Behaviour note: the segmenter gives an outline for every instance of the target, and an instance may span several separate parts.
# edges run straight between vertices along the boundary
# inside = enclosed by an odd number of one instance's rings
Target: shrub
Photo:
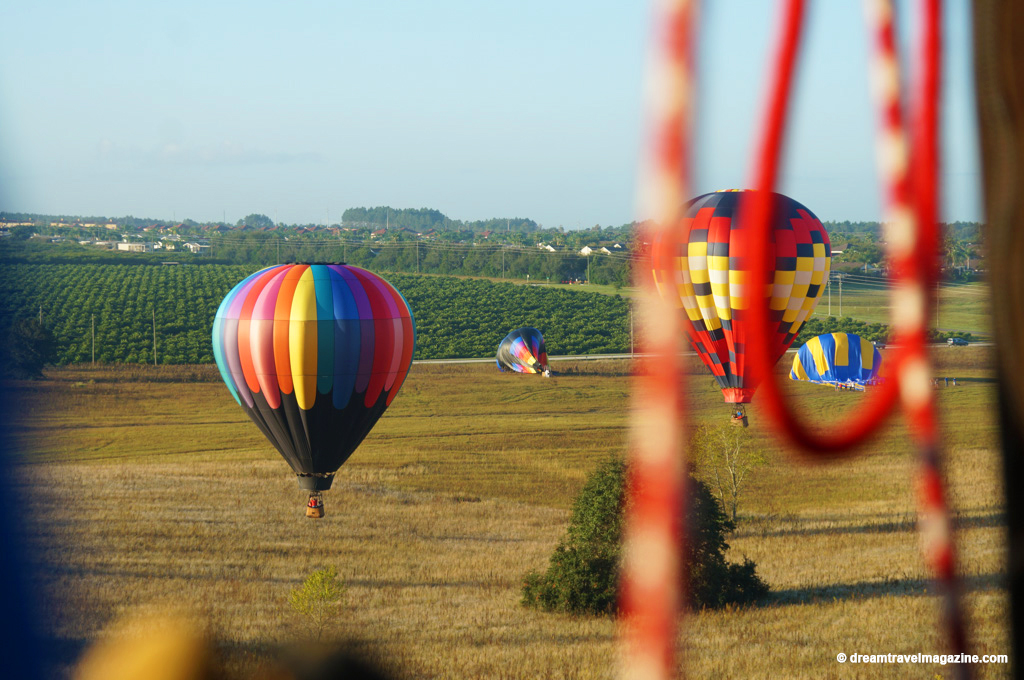
[[[44,366],[53,362],[55,357],[55,344],[53,336],[49,330],[35,319],[22,319],[13,323],[7,335],[6,342],[0,350],[0,371],[7,377],[26,379],[43,378],[42,370]]]
[[[576,500],[566,537],[557,545],[545,573],[531,572],[524,580],[522,604],[550,611],[597,614],[617,614],[618,571],[624,515],[627,466],[623,460],[614,457],[602,465],[588,480]],[[687,591],[690,606],[697,608],[716,608],[731,604],[748,604],[768,594],[768,586],[756,575],[756,565],[746,558],[742,564],[727,563],[724,556],[728,546],[724,536],[735,527],[706,485],[690,476],[687,560],[689,568]]]

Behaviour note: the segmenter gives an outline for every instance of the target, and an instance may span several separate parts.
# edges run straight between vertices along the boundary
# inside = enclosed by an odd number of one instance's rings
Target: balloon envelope
[[[869,384],[877,378],[882,359],[879,351],[872,343],[854,334],[840,333],[832,333],[818,336],[805,343],[799,350],[794,358],[790,379],[832,384],[838,383],[862,385]]]
[[[304,489],[320,490],[329,488],[334,474],[358,446],[394,398],[403,383],[411,363],[415,342],[414,318],[403,296],[381,277],[360,268],[337,264],[276,265],[247,277],[229,292],[218,309],[213,326],[213,350],[218,367],[230,393],[295,471]]]
[[[655,280],[660,292],[685,311],[687,333],[693,347],[721,387],[726,403],[749,403],[757,386],[749,376],[745,359],[747,341],[758,340],[749,336],[746,313],[756,292],[750,285],[751,230],[741,227],[736,219],[741,201],[747,191],[724,191],[698,196],[687,203],[676,232],[654,239],[651,249]],[[773,273],[772,285],[760,294],[769,299],[772,327],[771,350],[776,361],[786,351],[821,297],[830,268],[830,241],[821,221],[803,205],[781,194],[774,194],[769,251]]]
[[[531,327],[524,327],[512,331],[499,343],[496,360],[499,369],[503,372],[507,370],[523,373],[541,373],[546,369],[548,362],[544,340],[539,330]]]

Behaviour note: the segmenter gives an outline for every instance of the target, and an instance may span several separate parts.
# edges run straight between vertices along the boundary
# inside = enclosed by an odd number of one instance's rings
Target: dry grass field
[[[211,367],[69,368],[52,371],[46,381],[13,385],[21,411],[11,416],[7,443],[18,448],[39,589],[46,596],[57,667],[66,670],[78,651],[126,614],[172,606],[190,611],[214,636],[232,677],[251,677],[284,647],[309,637],[309,631],[287,606],[288,592],[316,567],[335,565],[349,589],[332,635],[411,678],[606,678],[615,674],[615,621],[541,613],[518,606],[522,575],[543,567],[566,526],[573,497],[593,467],[625,446],[629,380],[626,362],[562,362],[554,379],[499,374],[491,365],[415,365],[402,392],[326,495],[327,518],[315,522],[303,518],[304,497],[284,464],[237,407]],[[684,663],[691,677],[937,677],[949,670],[937,666],[839,665],[837,653],[942,653],[937,604],[918,552],[912,494],[914,456],[898,418],[872,448],[849,460],[810,466],[793,462],[777,446],[754,405],[750,426],[773,452],[741,500],[739,526],[730,538],[732,558],[751,557],[774,591],[769,602],[753,608],[690,614],[680,641]],[[994,389],[987,347],[942,348],[935,350],[936,375],[958,377],[958,388],[938,388],[974,649],[979,654],[1009,653],[1003,573],[1003,506],[993,411]],[[788,388],[806,417],[824,426],[855,406],[863,395],[792,383]],[[711,382],[695,364],[690,389],[693,418],[724,419],[727,412]],[[1004,677],[1008,666],[979,668],[980,677]]]

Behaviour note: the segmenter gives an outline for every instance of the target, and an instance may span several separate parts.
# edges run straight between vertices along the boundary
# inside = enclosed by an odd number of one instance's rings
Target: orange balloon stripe
[[[291,394],[294,388],[290,365],[290,349],[289,340],[292,303],[296,288],[303,273],[308,269],[307,265],[291,267],[281,284],[275,308],[274,321],[274,362],[281,392],[285,394]]]

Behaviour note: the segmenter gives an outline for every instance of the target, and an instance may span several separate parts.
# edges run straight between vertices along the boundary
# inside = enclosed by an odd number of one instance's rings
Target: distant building
[[[152,250],[151,244],[141,243],[119,242],[117,245],[117,250],[127,252],[148,252]]]

